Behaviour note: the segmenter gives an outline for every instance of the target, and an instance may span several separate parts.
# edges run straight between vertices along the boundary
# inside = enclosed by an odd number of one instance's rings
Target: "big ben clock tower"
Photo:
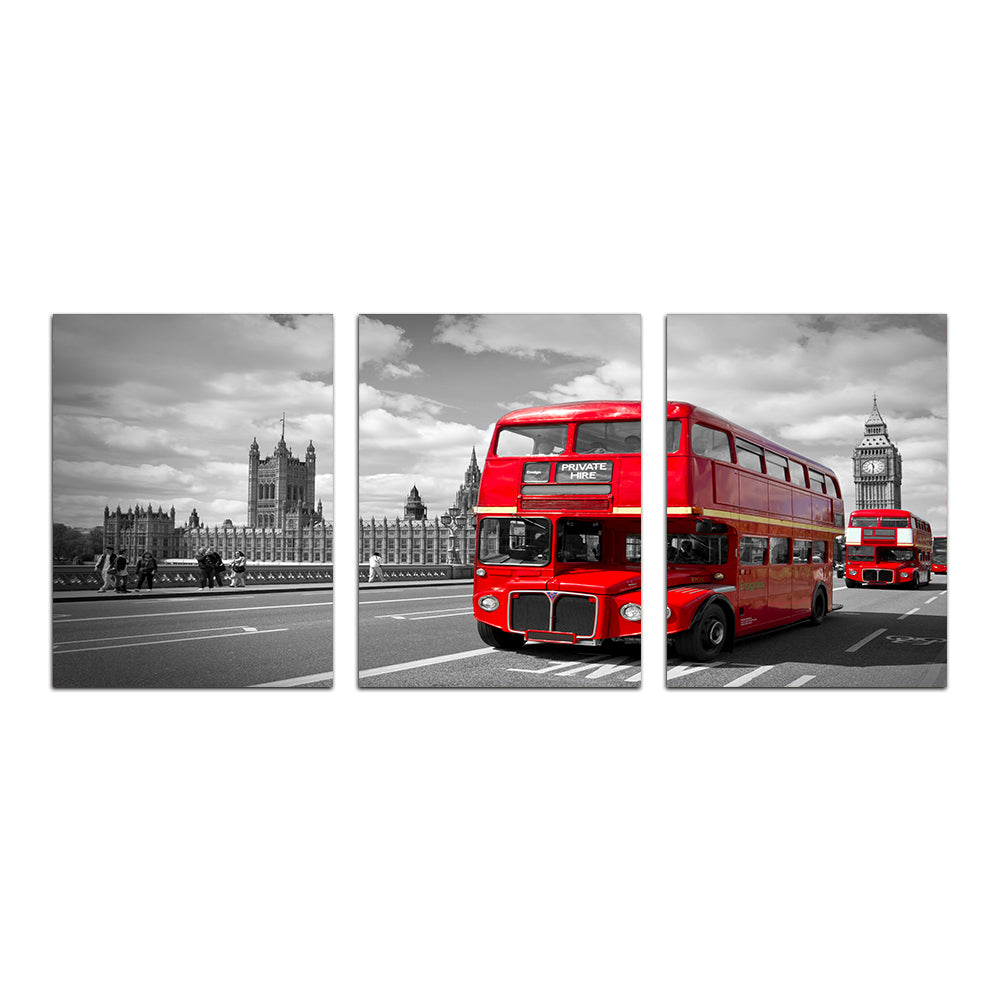
[[[873,399],[873,409],[866,422],[864,436],[855,448],[853,456],[856,503],[856,509],[885,508],[899,509],[901,505],[901,455],[889,438],[886,425],[877,407],[877,395]]]

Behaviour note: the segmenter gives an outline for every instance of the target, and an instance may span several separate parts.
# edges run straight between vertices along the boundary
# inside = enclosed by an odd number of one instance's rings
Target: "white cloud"
[[[366,316],[360,316],[358,326],[359,369],[369,365],[377,369],[382,376],[395,379],[410,377],[423,373],[420,366],[403,360],[413,347],[412,342],[406,338],[404,329]]]
[[[638,315],[514,315],[491,314],[475,316],[442,316],[435,328],[435,341],[457,347],[470,354],[497,352],[527,359],[553,354],[604,361],[612,361],[632,351],[639,357],[640,319]]]

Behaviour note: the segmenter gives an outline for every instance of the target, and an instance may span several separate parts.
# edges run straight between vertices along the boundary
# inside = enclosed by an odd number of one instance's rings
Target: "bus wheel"
[[[809,626],[819,626],[823,621],[826,614],[826,600],[825,595],[821,590],[817,590],[814,595],[812,607],[812,614],[808,621]]]
[[[512,650],[522,647],[525,642],[524,636],[506,632],[487,623],[477,620],[477,628],[481,639],[487,644],[497,649]]]
[[[727,640],[728,626],[726,616],[718,606],[709,607],[698,624],[690,630],[676,636],[675,643],[679,655],[685,659],[703,662],[713,659],[723,648]]]
[[[852,589],[857,588],[861,586],[860,582],[853,580],[849,579],[845,579],[845,583],[847,588]]]

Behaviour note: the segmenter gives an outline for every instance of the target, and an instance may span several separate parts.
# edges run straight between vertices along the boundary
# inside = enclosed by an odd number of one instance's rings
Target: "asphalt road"
[[[710,687],[909,688],[946,687],[947,589],[946,577],[934,576],[930,585],[914,591],[883,588],[847,589],[841,580],[835,580],[834,602],[844,607],[830,614],[819,628],[797,625],[736,642],[733,652],[710,664],[695,664],[672,655],[672,647],[668,647],[667,686],[671,688]]]
[[[641,678],[640,649],[639,644],[603,649],[528,642],[520,651],[499,651],[485,645],[478,636],[472,610],[472,585],[464,583],[445,586],[361,590],[359,597],[359,686],[364,687],[510,687],[637,688]]]
[[[332,592],[319,589],[305,592],[242,593],[223,590],[185,597],[120,599],[105,595],[92,601],[57,602],[53,609],[53,686],[90,688],[327,687],[332,685]]]

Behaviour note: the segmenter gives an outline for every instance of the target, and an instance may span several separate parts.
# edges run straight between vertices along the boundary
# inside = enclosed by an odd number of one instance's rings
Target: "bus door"
[[[771,623],[778,624],[793,618],[793,568],[791,564],[791,545],[790,538],[783,536],[771,536],[770,540],[768,561],[770,566],[767,584],[768,602],[768,611]]]
[[[737,593],[737,631],[744,629],[755,629],[766,627],[770,622],[768,611],[768,578],[769,568],[767,564],[768,537],[746,534],[739,537],[739,563]]]
[[[792,610],[810,609],[816,582],[816,574],[812,561],[813,542],[809,539],[793,538],[792,545]]]

